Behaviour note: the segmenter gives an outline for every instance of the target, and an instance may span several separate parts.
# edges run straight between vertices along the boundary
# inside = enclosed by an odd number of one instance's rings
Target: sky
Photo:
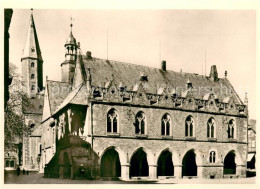
[[[83,9],[66,10],[58,9],[34,9],[33,14],[43,59],[43,72],[44,82],[47,74],[49,80],[61,80],[61,70],[60,65],[65,59],[65,52],[64,45],[70,33],[70,17],[73,17],[73,35],[80,44],[83,53],[91,51],[93,57],[108,59],[148,66],[160,68],[161,60],[167,60],[167,70],[181,71],[191,73],[205,74],[209,75],[211,65],[216,65],[219,77],[223,79],[225,70],[229,73],[227,77],[234,87],[241,99],[244,100],[245,92],[248,92],[250,118],[256,119],[256,12],[253,10],[187,10],[183,9],[153,10],[127,10]],[[13,15],[9,31],[10,35],[10,62],[16,65],[20,68],[22,52],[24,47],[29,23],[29,18],[31,13],[31,9],[13,9]]]

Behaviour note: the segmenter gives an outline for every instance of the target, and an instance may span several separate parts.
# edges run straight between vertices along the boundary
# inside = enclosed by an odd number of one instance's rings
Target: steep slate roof
[[[161,87],[169,87],[172,89],[178,88],[182,88],[184,93],[186,89],[186,83],[189,79],[192,84],[195,98],[201,99],[210,92],[210,89],[214,89],[214,93],[219,99],[221,101],[226,97],[231,95],[234,97],[235,103],[242,104],[241,100],[239,98],[236,94],[232,86],[229,81],[225,78],[221,78],[217,81],[213,81],[208,77],[192,73],[176,72],[171,70],[163,71],[161,69],[138,65],[113,61],[94,58],[91,59],[83,58],[86,74],[89,67],[92,79],[91,86],[100,86],[104,87],[105,83],[111,81],[117,86],[121,83],[125,86],[127,86],[126,90],[132,90],[134,85],[140,82],[140,77],[142,74],[147,76],[148,79],[146,92],[148,93],[157,94],[157,90]],[[232,89],[233,93],[229,94],[221,93],[221,86],[222,88]],[[199,93],[194,90],[199,88],[205,88]],[[205,90],[206,86],[208,90]],[[225,92],[225,89],[223,91]]]
[[[71,91],[72,89],[71,84],[66,82],[54,81],[48,80],[46,83],[48,89],[49,101],[51,114],[55,113],[54,112],[60,104],[61,104]]]
[[[78,93],[82,87],[84,85],[81,85],[79,86],[69,93],[67,96],[58,107],[57,105],[55,111],[54,109],[54,114],[63,108],[73,100]]]
[[[23,52],[22,58],[28,58],[26,57],[36,58],[40,60],[42,60],[41,52],[38,39],[35,25],[33,17],[33,14],[31,14],[30,19],[29,26],[28,30],[25,44]],[[31,49],[33,46],[34,50],[34,51]]]
[[[23,113],[26,114],[42,114],[43,108],[44,96],[39,94],[37,94],[35,98],[29,98],[27,103],[23,101]]]
[[[88,69],[90,68],[91,80],[91,86],[100,87],[104,87],[110,81],[115,87],[126,86],[126,91],[133,91],[134,86],[141,83],[140,78],[143,76],[147,76],[148,80],[146,83],[146,93],[157,94],[161,87],[167,87],[176,92],[182,96],[187,93],[187,88],[186,86],[187,82],[191,82],[193,87],[192,89],[194,98],[201,99],[209,98],[209,94],[211,93],[211,89],[217,99],[221,101],[225,100],[229,101],[231,95],[233,97],[235,104],[243,104],[230,83],[227,78],[220,78],[215,82],[208,77],[192,73],[177,72],[169,70],[165,72],[160,69],[144,66],[114,61],[95,58],[89,59],[82,55],[83,67],[83,72],[88,73]],[[87,105],[88,101],[87,96],[88,90],[86,85],[82,84],[65,95],[63,92],[62,97],[54,95],[53,100],[59,101],[54,104],[50,102],[53,107],[52,111],[54,115],[68,104],[72,104]],[[233,92],[225,94],[226,89]],[[88,75],[84,73],[84,77],[88,77]],[[201,88],[201,92],[195,91]],[[177,88],[182,89],[181,92]],[[59,81],[54,84],[57,85]],[[224,90],[224,93],[220,92]],[[58,107],[57,104],[61,104]],[[65,85],[69,86],[67,83]]]

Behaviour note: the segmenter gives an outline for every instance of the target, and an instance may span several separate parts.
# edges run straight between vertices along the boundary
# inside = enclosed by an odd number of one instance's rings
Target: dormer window
[[[188,89],[192,88],[192,83],[188,77],[188,79],[186,83],[187,90]]]
[[[126,86],[124,86],[121,82],[119,85],[119,90],[120,92],[124,92],[126,90]]]
[[[148,76],[146,74],[142,73],[141,74],[140,80],[143,81],[148,81]]]
[[[95,88],[93,92],[93,96],[96,97],[101,97],[101,93],[99,88]]]

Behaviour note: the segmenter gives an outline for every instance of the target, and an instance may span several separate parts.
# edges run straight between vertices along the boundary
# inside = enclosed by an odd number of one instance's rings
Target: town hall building
[[[32,13],[24,53],[22,59],[24,80],[32,103],[24,111],[27,123],[33,130],[32,135],[24,138],[23,162],[24,166],[33,167],[44,173],[45,177],[69,178],[74,179],[80,178],[93,179],[102,177],[117,178],[125,180],[139,178],[151,179],[164,178],[183,178],[187,177],[204,178],[246,177],[247,151],[247,137],[248,117],[247,102],[243,102],[237,94],[225,74],[225,78],[219,78],[216,65],[212,65],[209,76],[168,70],[166,61],[162,61],[161,68],[155,68],[127,63],[108,60],[95,57],[89,51],[85,54],[81,53],[80,44],[73,35],[72,28],[65,44],[65,60],[60,63],[62,76],[61,81],[53,81],[47,79],[43,89],[42,67],[43,61]]]

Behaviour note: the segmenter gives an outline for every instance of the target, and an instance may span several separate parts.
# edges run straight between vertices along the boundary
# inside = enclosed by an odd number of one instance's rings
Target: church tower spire
[[[30,17],[29,26],[26,38],[26,40],[21,60],[22,64],[22,73],[23,81],[25,85],[28,96],[31,97],[35,96],[37,92],[41,91],[43,88],[43,61],[42,57],[39,43],[37,35],[36,28],[34,21],[33,14],[33,9],[31,9],[31,13]]]
[[[65,82],[73,83],[73,79],[74,75],[76,60],[77,56],[77,52],[78,48],[76,40],[73,35],[72,33],[72,29],[73,25],[71,21],[70,28],[71,26],[71,29],[70,34],[66,41],[65,46],[65,61],[61,64],[62,76],[62,81]],[[71,20],[72,21],[72,17]]]

